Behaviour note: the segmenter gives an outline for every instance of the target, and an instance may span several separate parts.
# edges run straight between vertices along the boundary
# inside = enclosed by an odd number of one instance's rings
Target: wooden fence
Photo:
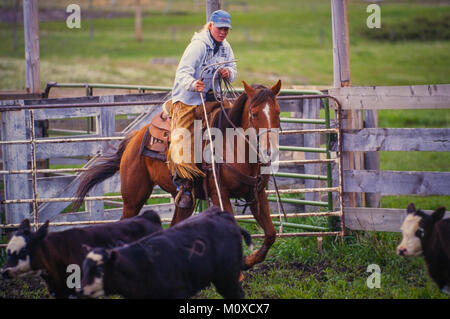
[[[343,110],[355,111],[391,109],[429,109],[450,107],[450,85],[382,87],[351,87],[330,89],[329,94],[340,101]],[[392,171],[382,171],[378,169],[348,169],[343,172],[344,194],[359,193],[386,195],[397,195],[410,194],[422,196],[435,195],[450,195],[450,172]],[[344,121],[343,126],[343,152],[419,151],[450,152],[450,128],[385,128],[363,127],[359,129],[348,129]],[[160,106],[135,105],[131,106],[98,107],[90,108],[78,107],[59,109],[39,109],[34,111],[34,120],[88,117],[94,117],[96,130],[89,137],[102,137],[121,136],[148,123],[153,115],[160,110]],[[386,231],[398,231],[407,209],[387,209],[363,207],[351,207],[347,205],[345,209],[345,226],[351,229]],[[103,200],[88,201],[85,212],[59,214],[71,202],[50,202],[39,205],[39,222],[50,219],[54,222],[68,222],[118,219],[122,209],[105,209]],[[118,144],[120,140],[66,143],[36,144],[36,157],[41,160],[55,157],[88,156],[102,153]],[[152,93],[74,98],[2,101],[2,105],[15,105],[40,104],[45,105],[102,102],[145,102],[160,100],[167,93]],[[41,198],[60,197],[72,197],[78,184],[78,177],[74,175],[52,174],[41,175],[37,179],[37,192]],[[26,110],[3,112],[1,132],[3,141],[26,140],[30,138],[30,112]],[[30,145],[24,144],[2,145],[4,170],[30,170]],[[33,185],[29,174],[4,175],[4,199],[21,199],[32,198]],[[313,100],[279,101],[282,111],[291,112],[291,116],[303,118],[317,118],[321,100]],[[6,223],[17,223],[26,217],[30,217],[30,203],[11,203],[3,206],[6,212]],[[319,134],[280,136],[280,145],[320,147]],[[120,183],[118,174],[94,189],[89,196],[100,196],[107,193],[120,191]],[[116,132],[116,114],[142,114],[121,132]],[[323,164],[314,165],[285,167],[283,171],[298,173],[320,174]],[[173,204],[160,204],[151,207],[168,216],[173,212]],[[283,129],[310,129],[309,124],[282,123]],[[277,178],[280,184],[289,185],[300,181],[290,178]],[[303,207],[285,204],[289,213],[303,211]],[[320,187],[319,181],[310,180],[305,187]],[[308,200],[317,200],[318,193],[310,193]],[[306,154],[305,159],[317,158],[319,154]],[[333,186],[339,185],[336,180]],[[276,210],[276,202],[272,207]]]
[[[100,155],[117,146],[120,142],[120,137],[149,123],[152,117],[161,110],[161,105],[138,104],[162,100],[167,93],[152,93],[148,94],[133,94],[68,98],[25,100],[12,100],[0,101],[1,105],[39,105],[51,107],[53,105],[78,105],[70,108],[43,108],[35,109],[32,114],[35,121],[57,119],[83,118],[89,117],[95,120],[95,130],[91,134],[75,135],[64,137],[40,139],[34,146],[36,159],[63,158]],[[33,218],[31,202],[13,202],[35,197],[44,199],[73,197],[79,182],[79,176],[57,173],[52,170],[45,174],[39,174],[36,179],[35,192],[32,173],[10,174],[5,172],[29,170],[32,157],[32,150],[29,143],[7,144],[13,141],[29,141],[31,136],[31,114],[29,109],[2,111],[1,120],[3,174],[6,224],[18,224],[25,218]],[[41,202],[37,208],[38,221],[42,222],[48,219],[55,223],[113,220],[120,218],[121,208],[105,209],[105,200],[86,200],[86,211],[60,214],[70,203],[70,201],[57,201]],[[281,111],[290,112],[293,117],[318,119],[321,99],[311,99],[309,100],[280,100]],[[320,147],[320,133],[280,136],[280,145]],[[89,196],[102,196],[106,193],[120,193],[120,184],[119,173],[98,185],[90,192]],[[324,164],[307,164],[284,167],[283,172],[314,174],[319,175]],[[281,177],[277,179],[280,187],[296,184],[305,183],[305,187],[312,188],[320,187],[320,181],[314,180],[304,181]],[[118,132],[116,127],[117,121],[116,116],[124,114],[141,114],[123,130]],[[170,217],[174,209],[173,203],[152,205],[163,217]],[[283,130],[297,129],[323,128],[323,125],[290,123],[283,123]],[[131,105],[107,107],[82,107],[87,103],[115,103],[117,102],[134,102],[138,105]],[[296,213],[304,211],[304,206],[284,204],[287,213]],[[320,200],[318,193],[307,193],[306,200]],[[319,153],[307,154],[304,159],[319,159]],[[285,152],[281,159],[292,158],[291,152]],[[57,139],[62,140],[58,142],[46,143],[39,142],[43,140],[51,141]],[[95,141],[77,140],[87,138],[99,138]],[[117,137],[117,140],[100,140],[108,137]],[[277,203],[270,203],[273,208],[277,208]],[[93,159],[84,167],[91,166]]]
[[[441,85],[354,87],[334,88],[329,90],[329,94],[339,100],[343,110],[355,111],[393,109],[450,109],[450,84]],[[343,122],[343,150],[344,152],[416,151],[450,152],[450,128],[372,128],[348,129],[350,124]],[[346,170],[344,165],[343,178],[344,192],[347,197],[351,193],[375,193],[381,195],[403,195],[408,194],[424,196],[433,195],[450,195],[450,172],[396,171],[366,170]],[[348,228],[357,230],[400,231],[400,226],[406,214],[406,209],[389,209],[358,207],[351,207],[345,206],[345,224]]]
[[[160,111],[160,106],[144,105],[104,107],[81,107],[46,109],[38,109],[33,112],[34,120],[88,117],[95,117],[97,131],[87,136],[93,138],[120,136],[140,128],[149,122],[153,115]],[[117,147],[121,140],[109,141],[83,141],[67,143],[44,143],[36,144],[36,159],[48,159],[56,157],[87,156],[99,155],[111,148]],[[88,211],[84,213],[60,214],[63,209],[68,206],[71,202],[49,202],[39,205],[38,217],[40,222],[47,220],[68,222],[86,220],[116,219],[121,214],[117,212],[105,212],[102,201],[93,201],[88,204]],[[167,93],[154,93],[152,94],[142,94],[53,99],[3,101],[3,105],[13,104],[30,105],[39,104],[43,105],[121,102],[148,102],[161,100]],[[37,179],[37,193],[40,198],[50,198],[54,197],[65,198],[73,196],[78,185],[78,176],[58,174],[49,177],[41,174]],[[25,140],[30,139],[30,130],[29,126],[30,110],[21,110],[2,112],[2,141],[9,141]],[[32,198],[32,182],[29,174],[4,174],[4,191],[6,200]],[[31,158],[29,145],[23,144],[3,145],[3,164],[4,170],[23,170],[28,169]],[[24,203],[5,204],[6,223],[17,223],[26,217],[30,217],[30,204]],[[115,133],[115,115],[140,113],[139,119],[133,122],[121,133]],[[95,188],[91,194],[102,194],[112,192],[120,192],[120,183],[117,175]],[[78,136],[70,136],[70,139],[87,137],[85,134]]]

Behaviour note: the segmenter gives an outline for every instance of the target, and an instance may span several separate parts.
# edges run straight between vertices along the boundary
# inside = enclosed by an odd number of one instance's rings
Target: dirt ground
[[[11,299],[48,299],[53,298],[48,292],[44,281],[39,277],[26,276],[26,277],[9,280],[0,279],[0,298]],[[283,265],[283,268],[295,271],[301,271],[303,277],[314,275],[319,281],[323,276],[323,272],[326,267],[326,264],[318,264],[313,266],[302,264],[298,262],[291,262]],[[273,270],[278,268],[282,265],[278,263],[262,263],[245,272],[245,281],[252,281],[256,276],[267,274]]]

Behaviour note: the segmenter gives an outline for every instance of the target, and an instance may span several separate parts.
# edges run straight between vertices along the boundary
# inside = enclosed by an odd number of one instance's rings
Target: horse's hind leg
[[[137,215],[151,194],[155,184],[148,176],[145,166],[140,163],[133,163],[128,165],[122,165],[120,170],[121,186],[121,192],[124,204],[123,211],[121,219],[132,217]]]
[[[123,211],[121,219],[132,217],[138,215],[141,209],[144,205],[151,194],[154,186],[153,182],[151,183],[143,184],[143,183],[139,185],[139,189],[135,193],[131,192],[122,192],[123,202],[124,202]]]
[[[245,257],[245,267],[246,269],[250,268],[254,265],[261,262],[265,259],[267,253],[270,248],[275,241],[276,237],[276,231],[270,216],[270,211],[267,199],[267,195],[264,189],[258,194],[259,198],[260,211],[258,215],[257,202],[253,203],[250,207],[253,215],[259,225],[263,228],[264,234],[264,240],[262,245],[260,249]]]

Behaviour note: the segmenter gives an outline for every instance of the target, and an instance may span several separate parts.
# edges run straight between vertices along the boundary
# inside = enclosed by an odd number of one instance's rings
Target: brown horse
[[[121,192],[124,204],[122,219],[137,215],[152,192],[154,186],[158,185],[175,198],[177,191],[166,163],[161,160],[145,157],[139,155],[141,143],[148,125],[129,134],[121,143],[115,154],[99,158],[98,163],[81,174],[81,180],[75,196],[79,198],[74,204],[74,208],[79,207],[90,189],[95,185],[110,177],[120,169],[121,187]],[[248,269],[255,264],[263,261],[269,249],[276,239],[276,232],[271,219],[265,188],[267,184],[269,175],[261,175],[261,168],[264,164],[259,160],[253,162],[249,161],[250,148],[248,137],[245,142],[245,162],[227,161],[219,166],[218,170],[219,180],[219,187],[224,210],[234,212],[229,198],[235,197],[253,200],[250,206],[252,214],[264,232],[264,241],[260,249],[245,257],[245,264]],[[244,92],[238,97],[231,108],[226,109],[228,118],[233,124],[225,121],[222,130],[232,126],[242,128],[245,132],[250,128],[254,128],[256,132],[267,131],[280,128],[280,109],[276,99],[281,87],[281,80],[270,88],[260,85],[249,86],[244,80]],[[219,205],[219,194],[214,183],[213,174],[207,173],[208,194],[214,204]],[[183,209],[176,207],[171,226],[191,216],[193,209]],[[261,145],[265,145],[266,149],[260,149],[261,153],[270,154],[270,142],[262,143],[262,135],[258,134]],[[234,149],[235,160],[243,150],[236,147],[236,142]],[[223,154],[226,154],[226,148],[227,140],[223,144]]]

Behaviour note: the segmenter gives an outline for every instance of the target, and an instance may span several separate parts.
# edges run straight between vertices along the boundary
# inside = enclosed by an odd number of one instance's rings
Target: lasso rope
[[[209,142],[211,153],[211,158],[213,175],[216,189],[217,190],[220,207],[222,211],[224,210],[223,203],[219,186],[217,179],[217,176],[215,166],[215,157],[214,150],[210,128],[208,119],[207,114],[205,102],[203,96],[203,92],[199,92],[200,95],[203,108],[204,116],[207,127],[208,134],[210,142]],[[207,69],[211,67],[225,64],[237,62],[237,60],[229,60],[231,61],[227,61],[215,63],[205,66],[201,71],[200,76],[200,78],[203,82],[203,72]],[[217,70],[214,74],[212,80],[214,84],[215,77]]]
[[[205,122],[206,122],[208,134],[210,142],[209,141],[211,153],[212,167],[213,174],[216,190],[217,190],[220,207],[222,211],[224,210],[220,189],[218,184],[216,172],[215,167],[215,161],[214,156],[215,158],[214,150],[211,133],[210,131],[209,120],[208,122],[206,107],[202,93],[200,91],[200,95],[203,107]]]

